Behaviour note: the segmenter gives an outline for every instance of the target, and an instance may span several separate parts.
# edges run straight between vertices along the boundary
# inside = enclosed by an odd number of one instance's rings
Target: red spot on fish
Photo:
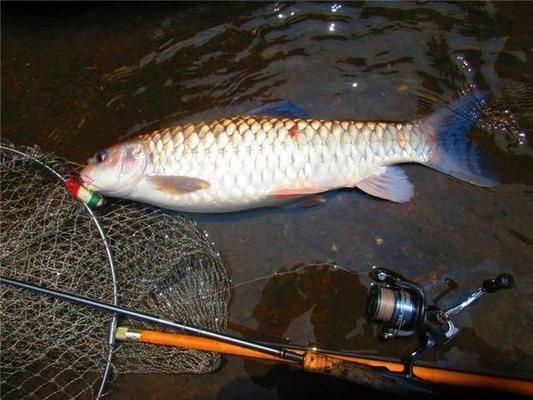
[[[290,128],[289,133],[289,134],[292,138],[296,138],[299,134],[300,133],[298,128],[295,124],[294,126]]]

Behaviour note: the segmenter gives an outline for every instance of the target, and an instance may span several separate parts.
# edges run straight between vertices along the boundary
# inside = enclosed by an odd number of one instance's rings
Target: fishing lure
[[[73,177],[70,177],[65,180],[65,185],[68,191],[73,197],[82,202],[92,209],[100,207],[104,204],[104,198],[99,194],[95,192],[88,189],[84,186],[77,180]]]

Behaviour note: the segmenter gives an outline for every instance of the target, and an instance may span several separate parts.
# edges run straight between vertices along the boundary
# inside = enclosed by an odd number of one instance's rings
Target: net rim
[[[99,234],[103,242],[109,266],[112,290],[112,304],[118,307],[118,293],[116,268],[109,242],[102,226],[91,208],[87,204],[82,203],[86,211],[87,211],[96,227]],[[113,354],[115,342],[114,334],[117,324],[118,316],[114,312],[109,327],[108,342],[107,340],[108,350],[106,363],[99,388],[95,398],[97,400],[101,399],[104,394],[105,387],[111,371],[112,367]],[[64,185],[67,179],[52,167],[44,162],[28,154],[6,145],[3,142],[0,146],[0,151],[7,151],[16,154],[34,162],[46,170]]]

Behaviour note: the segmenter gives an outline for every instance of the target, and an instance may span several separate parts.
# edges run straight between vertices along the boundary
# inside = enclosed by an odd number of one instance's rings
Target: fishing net
[[[6,277],[72,293],[129,308],[215,331],[223,331],[227,324],[230,280],[220,257],[204,233],[190,220],[172,213],[134,203],[122,201],[110,203],[94,212],[95,219],[87,207],[70,196],[60,179],[40,164],[51,167],[63,176],[77,169],[77,165],[44,153],[37,148],[17,147],[2,142],[0,153],[0,251],[1,274]],[[2,286],[0,287],[1,349],[0,373],[2,398],[90,399],[101,396],[104,381],[109,377],[129,373],[207,373],[219,368],[220,359],[218,354],[125,342],[109,344],[110,334],[117,323],[112,315],[44,296]],[[120,325],[139,326],[140,322],[119,320]]]

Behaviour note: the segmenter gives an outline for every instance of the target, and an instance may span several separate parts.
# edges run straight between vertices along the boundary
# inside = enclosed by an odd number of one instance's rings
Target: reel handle
[[[445,311],[441,312],[441,321],[445,321],[450,319],[466,308],[474,304],[486,293],[493,293],[501,289],[511,289],[514,285],[514,279],[512,275],[507,273],[503,273],[492,279],[488,279],[483,282],[482,287],[468,297],[465,301]]]
[[[503,289],[511,289],[514,285],[514,279],[512,275],[507,273],[499,274],[495,279],[488,279],[484,281],[482,286],[484,290],[488,293],[492,293],[498,290]]]

